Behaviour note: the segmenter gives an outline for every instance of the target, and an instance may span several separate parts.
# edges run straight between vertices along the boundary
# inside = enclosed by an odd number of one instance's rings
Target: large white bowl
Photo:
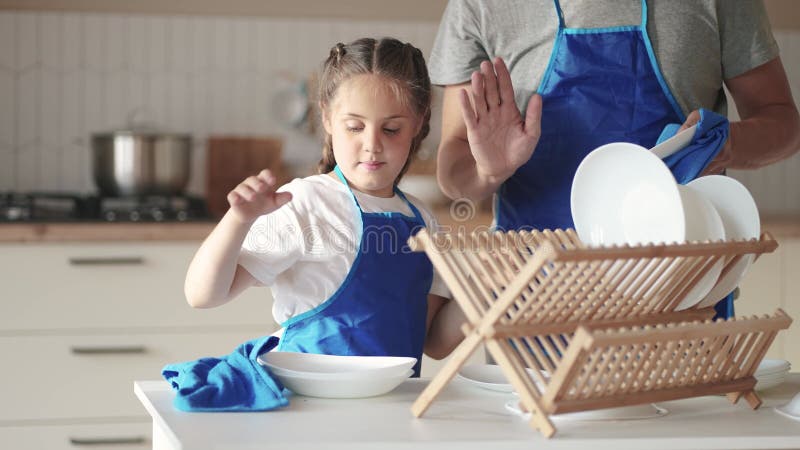
[[[402,373],[389,376],[371,377],[322,378],[305,375],[291,375],[275,373],[275,375],[286,388],[299,395],[326,398],[358,398],[378,396],[390,392],[413,374],[413,370],[409,369]]]
[[[726,176],[716,175],[711,175],[698,178],[686,184],[699,192],[714,205],[722,220],[725,231],[726,239],[757,239],[760,235],[760,218],[756,203],[747,188],[735,179]],[[700,307],[711,306],[726,296],[736,288],[753,261],[753,255],[749,254],[744,256],[719,279],[716,285],[699,304]]]
[[[572,185],[571,198],[571,210],[577,234],[584,243],[591,246],[607,246],[611,245],[683,242],[686,238],[686,227],[681,196],[672,173],[660,159],[645,148],[631,143],[611,143],[599,147],[586,156],[577,169]]]
[[[375,379],[400,376],[415,365],[417,359],[409,357],[369,356],[347,356],[318,354],[294,352],[284,352],[275,351],[262,354],[258,358],[258,362],[267,367],[276,375],[281,375],[314,379],[340,379],[344,380],[355,379]]]

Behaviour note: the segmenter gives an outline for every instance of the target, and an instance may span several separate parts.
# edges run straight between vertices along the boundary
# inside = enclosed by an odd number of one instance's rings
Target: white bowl
[[[500,366],[493,364],[467,364],[461,368],[457,374],[458,378],[462,379],[478,387],[489,390],[510,393],[514,391],[513,387],[508,381]],[[543,378],[547,379],[548,375],[541,371]],[[528,368],[527,370],[533,378],[532,369]],[[541,389],[539,383],[536,384]]]
[[[681,195],[670,170],[658,157],[639,145],[628,143],[610,143],[597,148],[586,156],[578,167],[573,181],[571,195],[571,210],[577,234],[584,243],[591,246],[607,246],[611,245],[683,242],[686,238],[686,229]]]
[[[747,188],[735,179],[726,176],[716,175],[711,175],[698,178],[686,184],[699,192],[714,205],[722,220],[725,231],[726,239],[758,239],[760,235],[760,218],[756,203]],[[700,307],[712,306],[734,290],[752,263],[754,258],[752,254],[747,254],[742,257],[727,273],[718,280],[717,284],[700,303]]]
[[[402,373],[389,376],[362,378],[364,377],[330,378],[322,379],[318,377],[310,377],[306,375],[291,375],[275,373],[275,375],[286,388],[299,395],[324,398],[358,398],[378,396],[390,392],[413,374],[413,370],[409,369]]]
[[[775,411],[784,416],[792,419],[800,421],[800,392],[794,396],[792,400],[786,404],[776,407],[775,406]]]
[[[403,374],[417,362],[416,358],[408,357],[368,356],[351,356],[329,355],[294,352],[284,352],[274,351],[262,354],[258,358],[258,362],[267,367],[276,375],[300,377],[311,379],[329,379],[378,378],[395,377]]]

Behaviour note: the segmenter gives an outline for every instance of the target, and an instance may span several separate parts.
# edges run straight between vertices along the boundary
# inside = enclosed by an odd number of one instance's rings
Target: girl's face
[[[327,110],[323,109],[323,122],[325,129],[332,137],[332,147],[337,163],[351,187],[367,194],[382,197],[393,197],[394,182],[407,160],[413,138],[419,133],[420,122],[412,110],[403,104],[385,78],[367,74],[354,76],[342,83]]]

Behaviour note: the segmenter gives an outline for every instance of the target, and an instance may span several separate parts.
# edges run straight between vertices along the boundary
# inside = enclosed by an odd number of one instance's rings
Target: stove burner
[[[32,192],[28,193],[0,192],[0,222],[61,222],[84,221],[133,222],[157,222],[207,220],[210,216],[202,199],[189,196],[102,197],[60,193]]]

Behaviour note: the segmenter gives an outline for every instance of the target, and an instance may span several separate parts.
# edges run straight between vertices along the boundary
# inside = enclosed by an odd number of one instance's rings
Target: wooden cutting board
[[[206,165],[206,199],[209,212],[214,218],[221,218],[229,208],[227,194],[247,177],[256,174],[263,169],[269,169],[276,177],[280,186],[288,181],[288,175],[282,160],[282,141],[279,137],[221,136],[209,136],[207,140]]]

